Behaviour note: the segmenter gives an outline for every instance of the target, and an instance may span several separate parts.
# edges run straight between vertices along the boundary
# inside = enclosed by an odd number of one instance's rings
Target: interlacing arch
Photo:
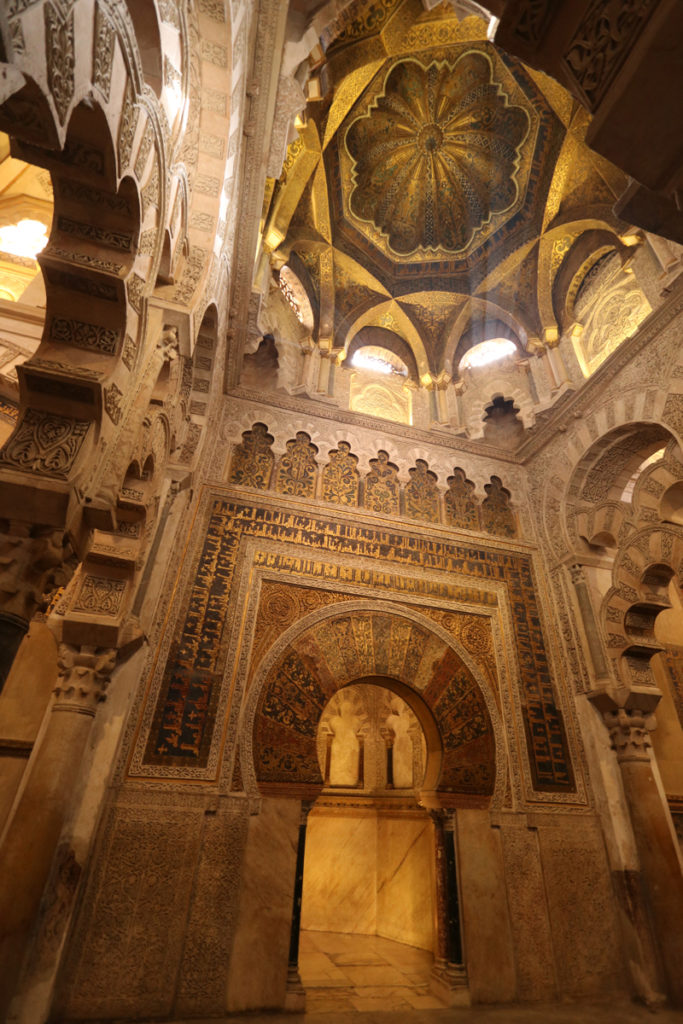
[[[672,607],[668,589],[673,579],[680,588],[683,584],[683,531],[680,525],[683,489],[683,460],[677,442],[665,428],[655,424],[632,424],[613,431],[593,445],[580,461],[569,487],[568,520],[569,533],[578,556],[594,553],[602,560],[611,559],[612,582],[601,602],[599,617],[607,650],[616,678],[626,685],[641,684],[648,675],[650,658],[663,649],[655,635],[655,622],[660,612]]]
[[[107,574],[104,548],[120,547],[114,591],[128,596],[117,604],[117,626],[122,626],[159,512],[162,486],[169,470],[177,476],[194,461],[203,439],[218,330],[218,311],[211,301],[226,284],[227,265],[222,255],[202,246],[204,241],[226,231],[222,199],[233,92],[230,14],[218,5],[200,13],[195,6],[144,2],[129,4],[98,0],[93,11],[79,0],[64,5],[44,0],[41,18],[35,18],[37,5],[10,7],[3,46],[12,63],[6,64],[7,100],[0,108],[0,127],[12,136],[13,155],[49,170],[55,192],[51,239],[39,258],[46,289],[45,325],[39,350],[19,369],[21,402],[18,425],[0,453],[0,471],[26,517],[68,534],[77,552],[92,550],[93,531],[99,531],[98,580]],[[211,103],[212,134],[200,148],[200,121],[205,103]],[[203,61],[212,64],[210,100],[202,92]],[[85,562],[71,588],[73,597],[89,572]],[[141,485],[134,487],[131,466],[137,466]],[[13,49],[13,40],[24,38],[31,44]]]

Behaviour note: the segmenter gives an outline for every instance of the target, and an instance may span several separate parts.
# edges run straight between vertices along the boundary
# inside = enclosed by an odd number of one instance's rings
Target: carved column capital
[[[611,746],[615,751],[619,763],[649,761],[649,732],[656,726],[654,711],[661,697],[661,693],[654,688],[630,689],[606,689],[594,691],[587,696],[601,714],[609,733]]]
[[[586,580],[584,568],[580,563],[576,563],[568,565],[568,569],[572,583],[576,586],[580,584],[585,584]]]
[[[77,647],[63,642],[59,648],[58,664],[59,672],[57,684],[54,690],[55,700],[52,711],[71,711],[94,716],[98,704],[106,699],[106,693],[117,657],[117,649],[86,646]]]
[[[634,761],[649,761],[648,749],[651,745],[649,737],[648,718],[639,708],[618,708],[612,711],[604,712],[603,717],[610,736],[611,746],[615,751],[619,763]]]

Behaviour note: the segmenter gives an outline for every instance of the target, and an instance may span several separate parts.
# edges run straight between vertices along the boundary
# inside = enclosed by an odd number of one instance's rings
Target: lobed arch
[[[669,588],[672,582],[679,588],[683,585],[683,531],[675,520],[683,495],[683,458],[673,433],[660,423],[630,422],[608,431],[592,443],[577,461],[567,487],[564,521],[569,547],[578,557],[599,555],[601,568],[610,570],[611,581],[599,604],[598,619],[614,677],[624,686],[651,686],[650,659],[663,649],[656,636],[655,623],[661,613],[671,608]]]
[[[17,429],[3,451],[4,470],[15,473],[19,490],[32,488],[19,455],[46,417],[66,444],[56,489],[65,495],[52,519],[77,533],[83,508],[65,497],[77,482],[85,502],[116,494],[131,458],[135,423],[125,424],[130,416],[137,421],[136,390],[155,374],[157,343],[165,325],[161,311],[147,309],[150,295],[190,306],[214,263],[210,281],[217,292],[223,268],[220,257],[199,247],[208,217],[206,195],[202,194],[200,221],[194,221],[189,199],[198,170],[216,175],[215,226],[223,198],[219,187],[227,158],[227,145],[215,156],[199,155],[198,134],[203,103],[200,40],[204,36],[227,55],[224,69],[212,68],[212,85],[225,87],[225,122],[228,127],[233,93],[230,11],[162,10],[151,2],[132,6],[101,0],[75,34],[74,10],[51,6],[42,32],[30,31],[31,47],[13,54],[7,100],[0,108],[0,125],[10,133],[16,155],[51,172],[55,196],[53,233],[41,259],[46,285],[46,321],[41,346],[22,372],[22,408]],[[180,114],[172,118],[165,89],[167,75],[174,75],[183,94]],[[144,54],[160,47],[155,87],[150,87]],[[55,32],[68,52],[59,76],[53,66]],[[66,378],[77,381],[79,404],[59,405],[71,385]],[[192,106],[192,117],[182,147],[177,136]],[[106,459],[90,458],[100,444],[108,446]],[[48,466],[35,464],[30,472],[50,476]],[[195,59],[189,62],[189,34]],[[168,292],[162,285],[179,278]],[[90,31],[92,45],[81,42]],[[14,52],[6,37],[5,51]],[[170,439],[179,437],[175,425]]]
[[[419,612],[379,601],[361,600],[336,603],[306,615],[282,634],[256,667],[245,704],[240,732],[240,760],[247,790],[253,795],[297,796],[310,800],[322,790],[316,739],[318,724],[329,699],[338,691],[359,681],[384,686],[401,696],[415,712],[425,732],[431,753],[421,799],[428,806],[497,806],[502,802],[507,772],[504,731],[497,701],[473,660],[448,632]],[[357,659],[352,652],[358,649],[350,639],[345,646],[346,668],[334,673],[319,652],[327,637],[348,629],[349,620],[362,632],[382,630],[390,637],[392,628],[410,644],[415,637],[437,653],[429,676],[419,688],[404,665],[385,661],[381,643]],[[292,680],[297,671],[305,681],[299,698]],[[458,741],[467,735],[468,722],[475,722],[469,740]]]

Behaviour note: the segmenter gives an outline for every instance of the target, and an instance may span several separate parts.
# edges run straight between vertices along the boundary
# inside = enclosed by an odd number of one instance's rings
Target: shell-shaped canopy
[[[485,53],[466,52],[454,64],[435,61],[426,66],[413,59],[397,62],[387,74],[384,90],[370,110],[350,124],[345,141],[354,163],[354,187],[350,197],[351,210],[358,218],[370,221],[387,236],[392,250],[407,256],[419,248],[455,252],[467,247],[474,233],[495,214],[512,207],[518,196],[516,176],[520,148],[529,132],[527,111],[509,103],[499,84],[493,81],[492,63]]]

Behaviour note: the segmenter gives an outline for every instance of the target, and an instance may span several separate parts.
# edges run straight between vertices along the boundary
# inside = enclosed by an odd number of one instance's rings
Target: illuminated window
[[[517,347],[510,339],[497,338],[482,342],[470,348],[460,362],[460,369],[481,367],[500,360],[515,354]]]
[[[396,374],[402,376],[408,376],[408,369],[405,363],[399,357],[389,350],[379,346],[364,346],[355,352],[351,362],[354,367],[385,374]]]
[[[17,224],[0,226],[0,251],[13,255],[21,257],[35,258],[47,243],[47,229],[44,223],[31,219],[23,219]]]

